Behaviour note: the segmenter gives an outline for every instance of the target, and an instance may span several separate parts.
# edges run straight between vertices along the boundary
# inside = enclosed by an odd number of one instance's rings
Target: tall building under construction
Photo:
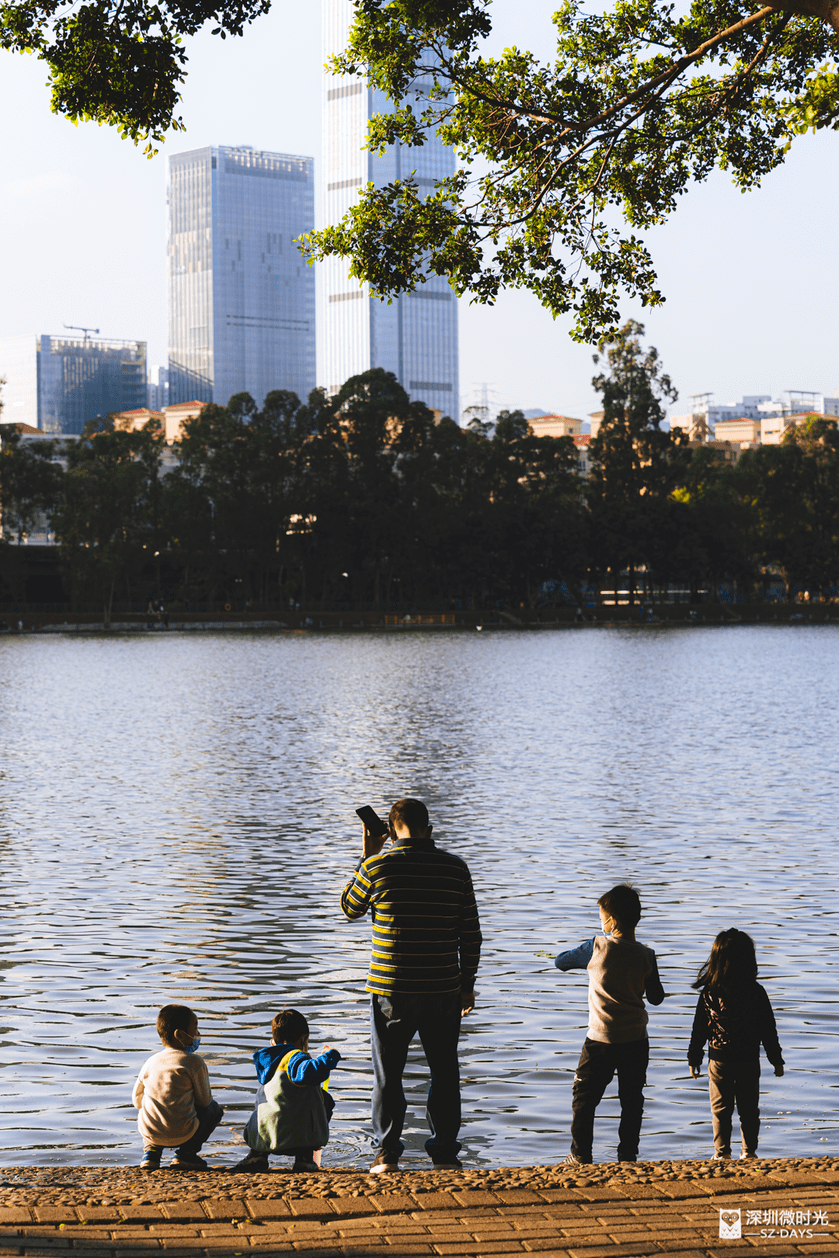
[[[51,434],[79,435],[90,420],[146,405],[146,342],[108,339],[86,334],[82,337],[59,335],[26,335],[0,339],[0,378],[3,382],[1,422],[24,424]]]

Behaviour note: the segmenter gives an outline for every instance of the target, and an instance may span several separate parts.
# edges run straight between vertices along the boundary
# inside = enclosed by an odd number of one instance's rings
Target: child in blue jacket
[[[315,1172],[320,1170],[318,1155],[328,1139],[328,1125],[334,1103],[322,1085],[340,1059],[340,1052],[328,1047],[320,1056],[313,1058],[308,1054],[309,1026],[303,1014],[294,1009],[285,1009],[273,1017],[271,1045],[254,1053],[253,1058],[259,1083],[254,1110],[244,1130],[244,1138],[252,1152],[234,1168],[234,1172],[267,1172],[269,1168],[268,1154],[294,1155],[293,1171]]]

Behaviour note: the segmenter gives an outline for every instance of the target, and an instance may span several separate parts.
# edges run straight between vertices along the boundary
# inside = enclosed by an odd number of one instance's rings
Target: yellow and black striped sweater
[[[340,905],[349,920],[361,918],[370,909],[372,920],[372,958],[366,986],[370,992],[390,995],[394,993],[420,995],[472,990],[480,957],[481,935],[477,907],[468,867],[462,859],[435,847],[431,839],[399,839],[388,851],[365,859],[343,893]]]

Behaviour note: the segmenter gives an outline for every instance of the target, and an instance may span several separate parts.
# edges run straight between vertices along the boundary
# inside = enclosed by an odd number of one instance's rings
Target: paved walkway
[[[306,1254],[310,1258],[447,1256],[460,1258],[533,1253],[549,1258],[638,1258],[665,1253],[688,1258],[714,1258],[737,1248],[755,1255],[839,1255],[839,1159],[775,1160],[740,1166],[693,1162],[595,1166],[585,1176],[563,1167],[518,1168],[454,1173],[411,1171],[385,1179],[349,1170],[305,1176],[276,1171],[265,1175],[142,1173],[135,1169],[73,1168],[8,1168],[0,1173],[0,1255],[134,1258],[142,1250],[210,1258]],[[741,1238],[721,1239],[721,1210],[724,1226]]]

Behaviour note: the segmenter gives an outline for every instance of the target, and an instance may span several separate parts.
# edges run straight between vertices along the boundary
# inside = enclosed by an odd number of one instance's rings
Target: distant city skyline
[[[35,58],[1,52],[0,103],[4,118],[4,161],[0,170],[0,229],[9,245],[4,261],[5,302],[0,305],[0,336],[60,332],[63,324],[91,324],[112,339],[146,339],[149,363],[165,366],[168,352],[166,277],[166,169],[168,153],[214,145],[247,143],[266,151],[314,154],[316,215],[319,223],[322,65],[320,7],[275,0],[271,11],[248,27],[243,38],[220,41],[207,31],[184,41],[190,62],[180,109],[187,131],[170,135],[160,154],[151,161],[111,129],[86,122],[75,126],[50,112],[45,66]],[[690,191],[668,223],[647,235],[668,302],[657,311],[622,302],[622,316],[639,318],[681,395],[670,410],[687,412],[693,394],[713,389],[717,402],[736,402],[742,395],[811,388],[830,396],[839,385],[833,295],[839,285],[839,255],[825,243],[824,207],[839,188],[839,168],[831,160],[839,135],[825,130],[796,141],[785,164],[766,178],[761,188],[744,195],[720,171]],[[553,320],[530,293],[505,292],[494,308],[459,302],[460,411],[486,393],[493,406],[586,416],[601,404],[591,385],[594,348],[569,339],[569,320]],[[554,0],[493,0],[490,54],[514,45],[547,60],[555,47]]]

